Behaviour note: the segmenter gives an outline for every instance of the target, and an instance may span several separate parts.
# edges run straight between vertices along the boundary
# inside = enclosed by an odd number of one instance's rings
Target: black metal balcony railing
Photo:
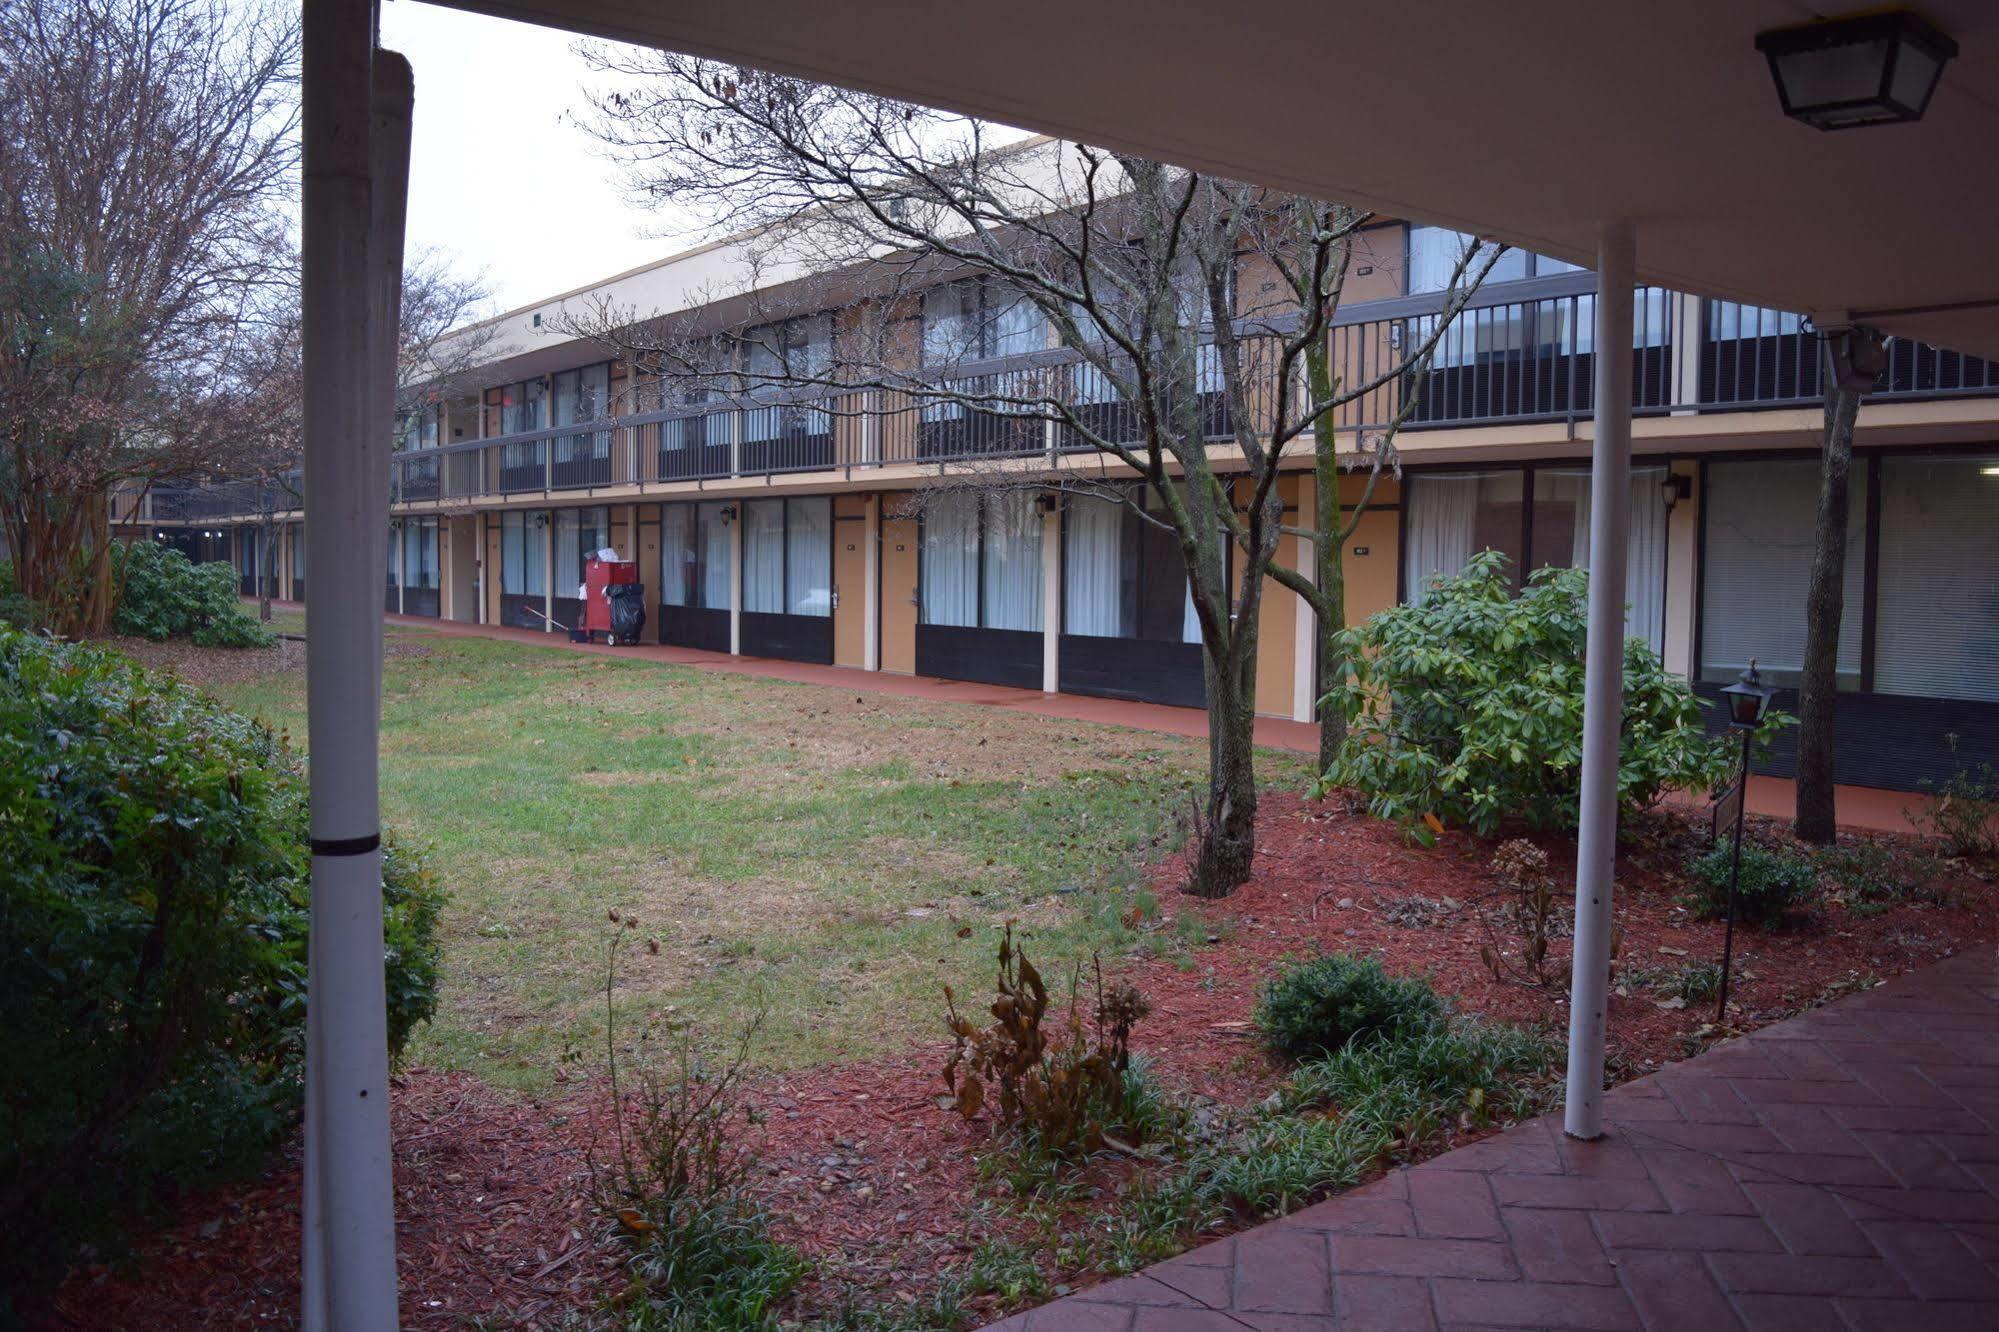
[[[441,459],[434,454],[414,454],[401,461],[393,470],[396,486],[391,498],[401,502],[416,502],[435,501],[441,497],[440,470]]]
[[[1057,456],[1091,446],[1090,436],[1135,444],[1142,436],[1142,406],[1120,397],[1107,376],[1071,350],[1051,349],[951,368],[922,383],[952,398],[929,397],[914,381],[909,392],[758,389],[745,397],[688,403],[578,424],[568,424],[394,455],[395,497],[405,503],[467,501],[486,496],[585,490],[998,457]],[[1576,273],[1482,292],[1439,337],[1423,373],[1395,369],[1435,334],[1442,297],[1414,297],[1348,308],[1330,332],[1334,372],[1344,386],[1368,390],[1330,415],[1336,431],[1379,430],[1399,418],[1411,430],[1583,418],[1594,410],[1595,276]],[[1634,294],[1632,410],[1642,414],[1729,411],[1815,404],[1822,393],[1820,341],[1795,317],[1643,287]],[[1898,339],[1872,400],[1999,394],[1999,364]],[[152,495],[153,520],[195,522],[259,512],[258,498],[238,486]],[[1281,390],[1277,374],[1269,332],[1245,328],[1242,379],[1251,386],[1245,406],[1260,427],[1274,420]],[[1236,427],[1212,347],[1201,348],[1199,410],[1208,439],[1226,443]],[[1072,422],[1044,419],[1050,402],[1063,403]]]
[[[1756,407],[1789,405],[1823,398],[1824,360],[1818,339],[1801,327],[1797,318],[1776,313],[1712,303],[1708,306],[1699,353],[1698,401],[1704,406]],[[1921,343],[1900,339],[1889,342],[1887,365],[1870,398],[1918,398],[1999,393],[1999,364]]]

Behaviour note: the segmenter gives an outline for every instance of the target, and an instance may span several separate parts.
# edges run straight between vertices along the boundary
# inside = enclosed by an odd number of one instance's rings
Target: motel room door
[[[881,635],[880,665],[883,671],[912,675],[915,670],[915,628],[918,616],[920,531],[918,521],[912,517],[885,517],[881,521],[880,591]]]
[[[858,669],[866,667],[866,618],[868,601],[865,584],[867,567],[865,544],[867,529],[865,502],[858,496],[841,496],[834,501],[833,561],[834,609],[834,663]]]

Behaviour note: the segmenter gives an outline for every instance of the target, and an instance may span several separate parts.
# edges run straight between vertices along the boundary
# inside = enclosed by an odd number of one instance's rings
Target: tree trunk
[[[1225,897],[1250,878],[1253,868],[1257,790],[1254,771],[1254,656],[1238,647],[1230,658],[1217,660],[1212,653],[1204,653],[1210,752],[1207,799],[1197,827],[1199,841],[1187,892],[1209,899]]]
[[[1795,834],[1804,841],[1824,845],[1835,841],[1834,745],[1834,711],[1837,694],[1837,662],[1843,607],[1849,474],[1860,391],[1829,383],[1826,397],[1821,479],[1813,559],[1806,603],[1807,631],[1800,693],[1796,791]]]
[[[273,620],[272,600],[275,592],[275,569],[270,555],[275,546],[274,521],[267,518],[257,529],[260,548],[257,555],[256,585],[258,593],[258,615],[260,622],[269,623]]]
[[[1343,710],[1327,701],[1333,689],[1343,681],[1347,668],[1338,637],[1346,627],[1342,527],[1338,469],[1332,448],[1320,449],[1315,478],[1314,541],[1315,562],[1313,608],[1316,639],[1315,712],[1319,726],[1318,764],[1321,775],[1330,770],[1347,736]]]

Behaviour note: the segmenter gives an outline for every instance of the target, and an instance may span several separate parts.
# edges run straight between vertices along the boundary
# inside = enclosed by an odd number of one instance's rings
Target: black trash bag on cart
[[[637,643],[646,623],[645,586],[639,583],[611,584],[604,589],[608,604],[611,632],[618,643]]]

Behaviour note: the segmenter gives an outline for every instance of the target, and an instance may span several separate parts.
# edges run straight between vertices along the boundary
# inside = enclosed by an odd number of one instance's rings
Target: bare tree
[[[1319,727],[1319,768],[1329,770],[1346,738],[1345,714],[1327,699],[1348,673],[1341,635],[1347,627],[1344,551],[1372,504],[1383,476],[1399,472],[1396,438],[1416,408],[1438,338],[1459,316],[1505,248],[1468,237],[1461,249],[1437,313],[1412,321],[1417,336],[1408,340],[1416,350],[1406,358],[1389,355],[1392,379],[1384,383],[1368,348],[1342,339],[1336,318],[1354,256],[1353,234],[1371,218],[1345,207],[1300,198],[1290,202],[1290,243],[1269,247],[1268,258],[1294,303],[1323,302],[1321,320],[1329,334],[1303,349],[1306,400],[1340,405],[1360,401],[1377,410],[1381,419],[1357,423],[1351,449],[1341,452],[1339,424],[1330,413],[1312,432],[1312,522],[1289,530],[1312,546],[1312,576],[1276,563],[1270,575],[1301,598],[1313,612],[1315,714]],[[1327,229],[1339,234],[1323,279],[1298,269],[1295,255],[1309,252],[1308,238]],[[1365,477],[1354,504],[1344,505],[1342,479],[1351,473]],[[1346,391],[1353,366],[1372,389],[1358,398]]]
[[[208,0],[6,0],[0,6],[0,277],[0,413],[6,433],[0,501],[21,587],[66,632],[101,629],[111,612],[109,501],[115,487],[193,472],[253,423],[242,411],[236,319],[264,280],[272,208],[289,188],[295,162],[297,26],[291,10]]]
[[[1260,605],[1283,531],[1279,471],[1341,407],[1396,380],[1400,365],[1320,397],[1305,388],[1302,366],[1325,341],[1343,267],[1336,259],[1365,215],[1087,145],[1027,140],[979,122],[895,101],[681,56],[588,49],[617,88],[596,98],[593,130],[626,167],[633,195],[646,202],[685,206],[737,240],[744,276],[733,301],[754,322],[840,307],[831,344],[794,349],[786,337],[764,335],[745,360],[731,357],[731,332],[597,301],[566,317],[569,331],[602,340],[646,373],[733,395],[783,388],[820,394],[818,410],[954,414],[983,424],[979,436],[938,459],[940,476],[959,485],[1033,487],[1113,498],[1170,539],[1183,567],[1201,644],[1209,723],[1209,772],[1189,890],[1219,897],[1251,874],[1256,806],[1252,733]],[[923,293],[966,278],[983,285],[972,315],[954,326],[956,346],[920,346],[914,318]],[[1259,256],[1279,262],[1300,295],[1248,311],[1237,297],[1241,272]],[[1041,339],[1041,348],[993,366],[995,327]],[[1050,426],[1055,440],[1045,468],[1019,465]],[[1096,458],[1092,467],[1062,457],[1076,450]]]
[[[211,456],[211,465],[247,496],[261,553],[259,587],[260,616],[268,621],[276,580],[266,561],[276,548],[281,515],[301,510],[304,436],[302,315],[296,252],[287,246],[283,259],[272,266],[287,278],[267,288],[268,295],[244,321],[246,349],[239,362],[245,391],[255,403],[261,428],[229,453]],[[448,253],[433,248],[415,252],[404,265],[398,347],[395,429],[398,450],[409,444],[423,411],[471,386],[500,329],[477,321],[492,299],[485,275],[456,272]]]
[[[1837,657],[1843,615],[1850,472],[1854,433],[1861,396],[1873,386],[1885,363],[1885,342],[1872,329],[1828,329],[1823,350],[1825,387],[1820,482],[1813,555],[1806,600],[1806,640],[1800,686],[1795,818],[1794,830],[1801,840],[1827,846],[1836,839],[1834,722],[1837,694]]]

